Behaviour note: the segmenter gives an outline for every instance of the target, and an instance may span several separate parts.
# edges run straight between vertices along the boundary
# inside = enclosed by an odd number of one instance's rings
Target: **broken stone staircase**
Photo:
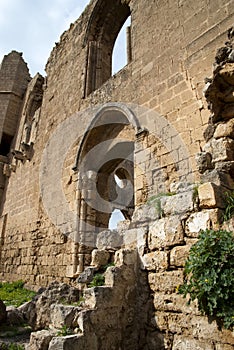
[[[49,329],[31,333],[30,342],[26,350],[74,350],[78,349],[87,350],[103,349],[101,350],[122,349],[135,350],[143,347],[139,347],[140,338],[143,339],[141,331],[144,322],[140,310],[145,303],[141,295],[141,284],[139,280],[138,256],[137,251],[121,249],[115,253],[115,266],[109,267],[105,273],[105,285],[97,287],[87,288],[83,291],[84,300],[83,305],[78,307],[70,305],[53,304],[50,308],[50,320]],[[63,326],[68,327],[72,326],[76,333],[62,336],[58,336],[58,329]]]

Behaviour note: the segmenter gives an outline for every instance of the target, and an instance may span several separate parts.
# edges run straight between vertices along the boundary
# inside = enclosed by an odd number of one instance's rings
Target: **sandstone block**
[[[146,245],[147,237],[147,228],[145,227],[141,227],[143,228],[136,228],[127,230],[123,233],[123,237],[124,245],[125,249],[129,249],[137,247],[140,254],[142,254]]]
[[[191,245],[184,245],[186,246],[182,246],[176,247],[171,250],[170,257],[170,266],[183,267],[188,256]]]
[[[220,171],[216,169],[213,169],[213,170],[201,175],[201,182],[203,183],[207,182],[211,182],[218,186],[222,186],[226,187],[230,189],[234,189],[234,182],[230,175],[227,173]]]
[[[94,274],[97,270],[97,268],[92,266],[90,267],[85,268],[85,269],[79,276],[77,280],[78,283],[82,283],[87,284],[91,282],[94,276]]]
[[[52,338],[56,335],[56,331],[48,330],[43,330],[39,331],[31,333],[30,337],[30,341],[29,345],[27,349],[30,350],[47,350],[50,342]]]
[[[233,85],[234,85],[234,75],[233,64],[231,63],[226,63],[219,72],[219,76],[221,76],[228,84]]]
[[[111,298],[112,294],[112,289],[111,287],[103,286],[98,286],[100,287],[95,287],[86,289],[84,290],[85,306],[89,307],[90,308],[95,308],[97,307],[104,308],[112,306],[118,306],[119,298],[115,298],[117,299]]]
[[[201,342],[197,340],[192,338],[188,338],[178,335],[177,334],[174,338],[172,350],[189,350],[187,349],[196,350],[212,350],[214,349],[212,344],[210,344],[210,345],[204,342]]]
[[[215,350],[233,350],[233,345],[225,344],[216,344],[215,346]]]
[[[148,279],[150,287],[154,292],[158,292],[171,293],[175,292],[176,288],[183,283],[183,270],[181,269],[179,270],[162,272],[158,272],[156,273],[150,272],[148,275]]]
[[[200,205],[200,208],[213,208],[217,207],[219,208],[223,208],[225,207],[225,203],[223,197],[224,193],[222,194],[220,187],[210,182],[203,184],[198,187],[198,193]]]
[[[191,214],[189,218],[188,218],[186,222],[186,226],[185,230],[188,237],[198,237],[200,231],[213,228],[214,229],[218,229],[221,216],[221,213],[219,209],[211,209],[209,210],[205,210]]]
[[[150,222],[160,218],[160,216],[155,206],[145,205],[141,205],[141,206],[135,209],[132,219],[132,221],[137,223]]]
[[[121,249],[115,253],[115,264],[116,266],[127,265],[135,265],[135,264],[137,260],[137,253],[135,250]]]
[[[182,224],[179,216],[171,216],[167,218],[163,218],[159,220],[155,221],[155,223],[149,226],[149,230],[148,245],[151,250],[159,249],[163,247],[169,247],[174,245],[183,243],[184,235]]]
[[[110,257],[110,253],[109,252],[104,250],[100,250],[94,249],[91,254],[92,258],[91,265],[99,268],[99,267],[103,266],[107,264]]]
[[[233,139],[234,139],[234,118],[225,123],[221,123],[217,126],[214,134],[214,138],[218,139],[220,138],[227,137]]]
[[[16,308],[12,306],[8,306],[6,310],[7,310],[7,322],[12,325],[22,325],[24,322],[24,318],[22,312]]]
[[[49,344],[49,348],[47,348],[45,349],[52,350],[65,350],[67,349],[72,350],[83,349],[87,349],[85,338],[81,335],[68,335],[70,336],[60,337],[53,337]],[[94,350],[98,349],[97,348],[95,345],[91,348]]]
[[[194,308],[192,304],[188,305],[186,300],[182,295],[175,293],[170,294],[166,294],[158,292],[154,294],[154,304],[155,310],[170,312],[179,312],[190,313],[192,312]]]
[[[212,151],[212,158],[213,162],[228,161],[232,161],[234,158],[234,140],[233,140],[229,138],[221,138],[217,139],[212,139],[211,143]]]
[[[192,211],[194,207],[194,203],[193,198],[194,197],[193,190],[190,190],[190,191],[179,193],[175,195],[165,197],[164,196],[162,202],[161,200],[162,205],[162,209],[165,215],[170,215],[183,214]]]
[[[35,302],[33,301],[29,301],[19,306],[18,309],[22,314],[24,318],[31,327],[33,328],[35,324],[36,317],[36,313]]]
[[[212,169],[212,157],[210,153],[206,152],[201,152],[197,154],[195,158],[196,159],[197,167],[198,170],[201,174],[205,172],[206,170],[211,169]]]
[[[74,306],[58,304],[52,304],[50,308],[50,323],[53,328],[62,328],[65,324],[65,326],[69,327],[73,326],[74,322],[76,316],[80,310],[80,309]]]
[[[168,255],[166,252],[160,251],[156,251],[144,255],[142,258],[143,267],[148,270],[153,271],[165,271],[168,267]]]
[[[100,232],[97,236],[96,247],[97,245],[98,250],[109,250],[118,249],[122,246],[123,242],[123,237],[116,231],[108,230],[107,230]]]

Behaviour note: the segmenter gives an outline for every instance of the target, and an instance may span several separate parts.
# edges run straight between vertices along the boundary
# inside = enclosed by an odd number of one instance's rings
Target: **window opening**
[[[120,31],[116,40],[113,51],[112,58],[112,75],[116,74],[119,71],[131,61],[131,29],[130,31],[131,25],[131,16],[129,16]]]
[[[117,227],[119,223],[120,222],[125,220],[125,218],[121,211],[119,209],[115,209],[112,213],[110,217],[109,224],[108,228],[112,230],[117,229]]]
[[[13,138],[14,137],[5,133],[3,133],[2,136],[0,147],[0,155],[7,156],[10,151],[11,145]]]
[[[123,26],[126,28],[129,22],[129,19],[125,26],[125,23],[131,14],[129,6],[120,0],[113,1],[103,0],[98,0],[94,9],[88,25],[85,37],[84,44],[87,48],[86,71],[84,82],[84,98],[97,89],[107,81],[111,77],[112,73],[113,60],[112,59],[114,46],[117,38]],[[128,28],[128,41],[130,44],[130,31]],[[118,57],[125,56],[119,53]],[[121,68],[121,63],[119,58],[118,60]],[[132,55],[128,54],[128,58]],[[119,69],[118,67],[113,70]]]

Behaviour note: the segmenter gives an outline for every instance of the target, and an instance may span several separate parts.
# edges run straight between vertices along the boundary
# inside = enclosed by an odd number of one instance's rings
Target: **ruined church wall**
[[[130,1],[132,20],[132,62],[111,78],[98,89],[84,98],[85,67],[87,56],[87,48],[83,43],[88,20],[96,2],[92,2],[80,19],[65,32],[53,50],[47,64],[47,76],[45,84],[39,126],[32,160],[22,164],[18,162],[15,172],[11,173],[8,184],[3,212],[3,217],[7,215],[6,224],[1,232],[3,237],[1,274],[3,279],[13,280],[21,278],[31,285],[45,285],[55,278],[67,281],[66,268],[71,262],[71,242],[62,236],[48,216],[41,200],[39,185],[40,166],[44,148],[58,125],[75,113],[110,102],[121,102],[131,105],[137,114],[138,106],[147,109],[146,113],[140,111],[143,128],[145,119],[151,128],[143,146],[151,156],[150,160],[136,152],[136,159],[141,170],[136,179],[137,205],[142,204],[150,196],[159,190],[160,181],[167,182],[167,188],[174,179],[170,174],[177,176],[168,150],[163,147],[160,152],[159,142],[152,134],[157,126],[154,117],[154,112],[164,116],[174,128],[187,148],[194,173],[194,181],[197,177],[194,157],[204,142],[203,133],[208,121],[209,114],[202,93],[205,77],[210,75],[216,49],[221,46],[226,39],[226,32],[233,22],[233,1],[206,1],[200,0],[198,4],[190,0],[177,2],[173,1],[139,1]],[[71,168],[75,161],[78,141],[66,159],[63,171],[68,201],[74,207],[76,180]],[[77,119],[77,127],[81,136],[92,120],[93,114],[86,113],[84,117]],[[166,177],[161,178],[152,172],[155,163],[160,164]],[[145,183],[142,179],[147,171],[149,183]],[[51,205],[56,204],[56,199],[51,192]],[[151,192],[145,194],[146,184]],[[151,163],[149,172],[149,160]],[[148,110],[153,111],[152,115]]]

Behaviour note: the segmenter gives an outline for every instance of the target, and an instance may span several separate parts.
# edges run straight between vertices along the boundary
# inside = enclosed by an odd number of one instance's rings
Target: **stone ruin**
[[[234,65],[233,0],[199,1],[199,6],[190,0],[161,2],[136,0],[122,1],[92,0],[80,18],[64,33],[52,51],[46,66],[46,78],[39,74],[31,78],[21,54],[14,51],[4,57],[0,70],[1,162],[0,272],[1,280],[13,281],[23,279],[29,287],[36,289],[42,287],[34,299],[16,310],[9,310],[2,315],[3,322],[17,314],[33,328],[28,350],[67,349],[158,349],[186,350],[190,349],[233,350],[234,339],[231,331],[219,329],[198,311],[196,303],[188,304],[176,291],[184,279],[184,264],[190,248],[197,240],[200,230],[209,228],[233,230],[233,220],[222,224],[226,192],[234,189]],[[131,16],[131,26],[127,28],[127,63],[116,75],[111,74],[113,46],[123,23]],[[100,270],[105,278],[105,285],[90,287],[89,283]],[[124,217],[114,230],[110,228],[110,221],[116,211]],[[64,326],[72,328],[72,335],[58,335],[58,330]]]

